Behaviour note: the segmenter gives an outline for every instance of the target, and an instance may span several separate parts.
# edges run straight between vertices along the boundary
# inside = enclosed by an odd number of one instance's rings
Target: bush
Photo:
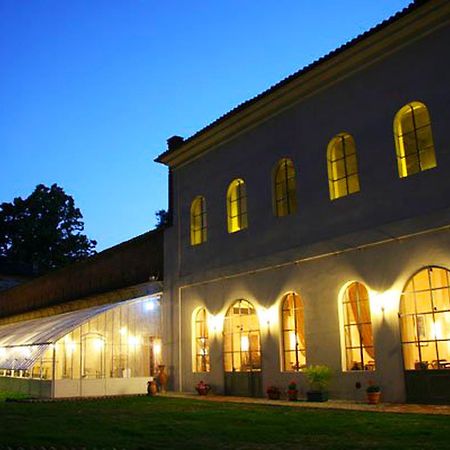
[[[327,388],[332,377],[332,373],[331,369],[327,366],[323,365],[312,365],[305,368],[304,372],[308,381],[310,385],[311,390],[316,391],[323,391]]]

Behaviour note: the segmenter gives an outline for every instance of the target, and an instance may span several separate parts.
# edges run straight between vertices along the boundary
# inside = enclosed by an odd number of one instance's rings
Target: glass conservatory
[[[35,397],[64,397],[132,394],[146,392],[148,378],[154,374],[161,363],[161,341],[159,296],[152,296],[118,303],[99,306],[38,319],[29,320],[0,326],[0,390],[19,391]]]

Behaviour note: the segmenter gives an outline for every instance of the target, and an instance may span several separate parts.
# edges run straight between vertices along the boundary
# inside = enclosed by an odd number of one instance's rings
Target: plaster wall
[[[297,380],[302,393],[308,388],[303,373],[283,372],[282,367],[280,319],[281,300],[286,293],[295,291],[303,298],[305,308],[306,364],[325,364],[333,368],[334,376],[330,391],[332,397],[359,400],[365,397],[365,388],[369,380],[380,384],[383,388],[383,401],[398,402],[405,401],[402,354],[398,316],[400,295],[408,279],[418,270],[430,264],[450,268],[450,233],[446,231],[431,235],[417,237],[399,242],[395,241],[374,247],[326,257],[314,261],[295,263],[279,268],[269,268],[265,271],[238,276],[228,279],[186,287],[181,290],[181,379],[180,390],[191,391],[200,379],[213,385],[216,392],[224,392],[223,347],[222,329],[211,331],[211,373],[194,373],[192,354],[192,317],[198,307],[205,306],[210,314],[220,317],[221,321],[228,308],[238,299],[245,299],[253,303],[259,313],[265,309],[270,310],[270,324],[260,318],[263,388],[273,384],[286,387],[290,380]],[[340,303],[343,290],[352,280],[364,283],[369,290],[374,338],[376,366],[376,371],[344,371],[343,344]],[[356,387],[357,382],[361,384],[361,389]]]
[[[296,246],[317,242],[354,231],[372,229],[390,222],[427,214],[448,206],[450,154],[450,136],[446,129],[450,118],[450,84],[450,61],[440,56],[446,54],[450,43],[450,31],[448,27],[407,45],[378,62],[355,73],[258,125],[174,171],[175,194],[174,199],[175,225],[180,236],[180,275],[202,278],[204,271],[289,249]],[[398,177],[393,131],[393,120],[397,111],[407,103],[416,100],[426,104],[430,112],[438,167],[404,179]],[[326,159],[327,146],[332,137],[343,131],[351,133],[356,141],[361,192],[333,201],[329,200]],[[272,171],[282,157],[292,157],[297,173],[298,212],[294,215],[280,218],[274,216],[272,206]],[[236,177],[246,181],[248,204],[248,229],[232,234],[227,232],[225,195],[229,184]],[[189,240],[190,204],[197,194],[205,196],[208,222],[208,240],[205,245],[191,246]]]

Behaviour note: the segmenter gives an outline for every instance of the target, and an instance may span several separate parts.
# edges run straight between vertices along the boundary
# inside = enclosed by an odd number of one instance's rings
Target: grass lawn
[[[130,398],[64,402],[24,404],[0,401],[0,449],[10,446],[27,448],[41,446],[90,448],[145,449],[196,449],[329,449],[450,449],[450,421],[448,416],[438,416],[411,414],[399,414],[303,409],[278,406],[242,405],[160,397],[136,397]]]

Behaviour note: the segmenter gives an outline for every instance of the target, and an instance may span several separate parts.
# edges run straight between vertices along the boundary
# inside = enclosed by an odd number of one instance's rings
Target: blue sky
[[[187,137],[235,106],[383,20],[407,5],[410,1],[390,0],[267,1],[263,0],[172,0],[0,0],[0,202],[10,201],[16,196],[27,196],[38,183],[57,183],[73,196],[84,217],[86,235],[98,241],[98,251],[152,229],[155,223],[154,211],[167,207],[167,168],[153,162],[154,158],[166,148],[166,139],[175,134]]]

